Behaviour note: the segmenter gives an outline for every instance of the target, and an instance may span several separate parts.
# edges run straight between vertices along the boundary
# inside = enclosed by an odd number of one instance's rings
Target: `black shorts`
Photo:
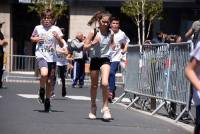
[[[110,59],[108,58],[91,58],[90,66],[90,70],[100,70],[101,66],[105,64],[111,65],[110,64]]]

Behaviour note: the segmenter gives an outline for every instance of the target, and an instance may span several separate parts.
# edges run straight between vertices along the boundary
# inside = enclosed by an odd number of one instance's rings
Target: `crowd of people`
[[[82,88],[84,85],[85,69],[85,65],[86,61],[90,61],[90,69],[91,85],[90,89],[91,101],[91,108],[88,117],[91,119],[96,119],[96,115],[97,107],[96,102],[97,90],[99,83],[99,78],[101,78],[101,84],[103,102],[102,106],[101,111],[103,115],[103,119],[108,120],[112,118],[109,106],[109,102],[111,103],[115,96],[116,85],[115,84],[115,75],[121,60],[123,56],[123,58],[126,56],[127,48],[130,41],[126,35],[120,28],[120,21],[117,17],[113,17],[109,12],[105,11],[99,11],[95,13],[89,21],[87,25],[91,26],[94,24],[99,26],[92,29],[94,30],[89,31],[87,36],[84,36],[82,32],[77,32],[74,39],[68,39],[66,42],[63,38],[63,33],[59,27],[54,25],[56,20],[53,12],[49,9],[42,12],[41,16],[40,25],[37,25],[34,29],[31,36],[31,40],[35,45],[35,49],[36,63],[38,67],[40,75],[40,87],[38,93],[38,101],[44,105],[44,110],[49,113],[51,106],[51,100],[50,98],[55,96],[55,92],[56,76],[60,77],[62,85],[62,96],[65,97],[67,93],[67,89],[65,84],[66,72],[70,72],[72,80],[72,89],[77,87]],[[58,75],[56,74],[58,70]]]
[[[115,97],[115,92],[116,88],[115,81],[115,76],[119,65],[122,60],[126,56],[128,45],[130,41],[126,34],[120,28],[120,18],[114,17],[107,11],[100,11],[96,12],[89,21],[88,24],[90,26],[94,24],[95,28],[88,32],[88,36],[84,36],[82,32],[77,32],[74,39],[68,39],[66,42],[62,31],[58,26],[54,25],[56,20],[53,12],[49,8],[41,13],[41,17],[40,24],[35,27],[30,38],[35,45],[35,49],[36,63],[39,69],[40,77],[40,87],[38,93],[38,101],[44,105],[44,111],[49,112],[51,107],[51,97],[55,96],[54,90],[55,90],[57,71],[62,83],[62,95],[64,98],[67,94],[67,90],[65,82],[66,74],[67,72],[71,72],[72,84],[73,89],[77,87],[81,88],[84,86],[85,66],[86,61],[90,60],[90,71],[91,81],[90,94],[91,98],[90,109],[88,116],[91,119],[96,119],[97,106],[96,103],[97,90],[99,83],[99,78],[101,78],[100,83],[102,91],[102,98],[103,98],[101,111],[103,114],[103,119],[108,120],[112,118],[109,105]],[[200,35],[200,20],[194,22],[191,28],[186,32],[185,37],[189,40],[193,34],[194,35],[193,40],[194,48],[191,53],[191,58],[185,68],[186,77],[192,82],[193,98],[196,105],[196,124],[194,134],[199,134],[200,126],[200,81],[199,83],[200,75],[200,41],[199,43]],[[157,32],[156,39],[148,40],[145,42],[149,44],[158,43],[177,43],[183,40],[180,35],[169,35],[163,32]],[[1,31],[0,32],[0,61],[3,62],[4,53],[3,48],[7,44]],[[1,63],[0,74],[0,79],[2,80],[3,68],[3,63]],[[0,22],[0,28],[1,28],[4,22]],[[0,82],[0,89],[2,86],[2,81]]]
[[[65,77],[66,69],[66,65],[70,64],[73,69],[72,82],[72,87],[75,88],[78,84],[78,88],[82,88],[84,84],[84,75],[85,61],[90,59],[90,67],[91,85],[90,89],[91,101],[91,108],[88,117],[91,119],[96,119],[96,113],[97,109],[96,100],[99,77],[100,74],[103,102],[101,110],[104,119],[108,120],[112,118],[109,106],[108,104],[114,99],[116,87],[115,82],[115,76],[117,69],[120,64],[121,59],[126,53],[130,40],[120,28],[120,21],[117,17],[112,17],[110,13],[105,11],[99,11],[95,13],[93,17],[89,20],[88,25],[90,26],[94,24],[99,26],[91,30],[86,37],[80,32],[76,33],[75,39],[69,40],[68,39],[67,44],[63,38],[63,34],[59,28],[54,25],[55,20],[53,14],[49,9],[41,14],[41,25],[36,26],[31,37],[31,41],[36,42],[36,51],[37,63],[40,70],[41,78],[40,83],[39,98],[40,102],[44,104],[44,108],[47,113],[50,109],[50,98],[54,93],[54,89],[56,77],[56,66],[58,67],[59,73],[62,83],[62,97],[66,95]],[[199,104],[200,100],[199,89],[200,91],[199,82],[199,65],[200,61],[199,56],[199,48],[200,44],[198,41],[199,36],[198,33],[200,28],[198,26],[199,22],[195,22],[185,35],[186,38],[190,38],[193,33],[194,35],[193,42],[196,48],[191,53],[191,60],[187,65],[185,71],[187,77],[195,87],[193,95],[196,96],[196,115],[196,121],[195,134],[199,133],[200,111]],[[169,35],[163,32],[157,32],[156,38],[150,41],[148,40],[145,42],[151,44],[156,43],[178,43],[182,41],[181,35]]]
[[[185,67],[185,74],[187,79],[191,82],[191,86],[190,91],[191,89],[191,95],[190,99],[193,99],[194,104],[195,102],[196,110],[196,118],[195,123],[194,134],[199,134],[200,132],[200,80],[199,82],[200,78],[200,20],[196,20],[185,34],[183,38],[179,35],[173,35],[167,34],[161,31],[156,33],[156,38],[155,38],[151,40],[146,40],[145,44],[146,42],[147,44],[166,43],[178,43],[186,41],[190,41],[192,45],[191,46],[192,50],[190,53],[190,59]],[[173,104],[172,108],[174,108],[174,103],[171,104]]]

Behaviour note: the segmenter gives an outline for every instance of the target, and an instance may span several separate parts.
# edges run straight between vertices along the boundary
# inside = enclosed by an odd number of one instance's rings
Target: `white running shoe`
[[[92,120],[96,119],[96,113],[97,109],[96,104],[91,107],[91,112],[89,114],[89,119],[93,119]]]
[[[89,119],[95,120],[96,119],[96,115],[90,112],[89,115]]]
[[[101,109],[101,113],[103,113],[103,118],[104,120],[108,120],[112,119],[110,111],[111,110],[107,107],[105,107]]]

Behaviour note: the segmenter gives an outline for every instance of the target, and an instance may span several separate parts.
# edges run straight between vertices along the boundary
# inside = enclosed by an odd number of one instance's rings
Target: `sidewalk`
[[[88,119],[88,113],[90,108],[89,93],[89,87],[79,88],[75,88],[67,87],[68,94],[65,98],[61,97],[61,89],[60,85],[56,87],[56,97],[52,101],[52,111],[49,113],[43,113],[43,105],[39,105],[36,98],[37,94],[38,84],[32,83],[7,83],[8,89],[0,89],[0,119],[1,123],[0,128],[2,134],[9,134],[13,133],[18,134],[58,134],[100,134],[104,133],[113,134],[131,134],[129,133],[138,134],[192,134],[193,128],[192,126],[181,123],[176,123],[172,120],[167,118],[156,115],[152,116],[145,112],[142,112],[134,109],[126,110],[123,104],[110,104],[110,106],[113,118],[110,122],[104,122],[101,115],[100,111],[102,103],[101,96],[101,92],[102,91],[98,90],[98,97],[97,105],[98,109],[97,116],[97,120],[92,120]]]

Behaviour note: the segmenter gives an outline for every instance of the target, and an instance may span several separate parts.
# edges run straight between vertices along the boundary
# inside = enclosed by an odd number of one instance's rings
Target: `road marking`
[[[1,99],[3,97],[1,96],[0,96]]]
[[[91,100],[90,97],[84,96],[65,96],[65,97],[75,100],[83,100],[90,101]]]
[[[131,100],[128,98],[124,98],[120,101],[123,103],[131,103]],[[116,98],[113,100],[113,102],[118,99],[118,97],[114,97]]]
[[[30,99],[35,98],[33,99],[38,98],[38,95],[36,94],[16,94],[21,97]]]
[[[90,101],[91,100],[90,97],[84,96],[78,96],[68,95],[64,97],[74,100],[79,100]],[[38,95],[36,94],[16,94],[21,97],[30,99],[34,99],[38,98]],[[129,103],[132,101],[128,98],[124,98],[120,101],[125,103]],[[115,100],[118,99],[116,96]],[[2,97],[1,95],[0,98]],[[98,102],[98,99],[97,100]]]
[[[90,101],[90,97],[84,96],[72,96],[68,95],[70,96],[64,96],[67,98],[74,100],[81,100]],[[30,99],[34,99],[38,98],[38,95],[36,94],[16,94],[21,97]]]

